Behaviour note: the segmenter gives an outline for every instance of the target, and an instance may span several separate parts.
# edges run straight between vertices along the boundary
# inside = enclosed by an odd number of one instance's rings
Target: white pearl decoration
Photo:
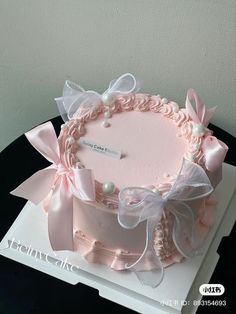
[[[101,98],[102,98],[102,101],[105,106],[107,106],[111,105],[114,100],[114,97],[110,94],[105,94],[107,93],[103,94]]]
[[[102,127],[106,128],[110,126],[110,123],[107,121],[106,120],[102,121],[102,125],[101,123]]]
[[[115,190],[115,186],[113,182],[109,181],[110,182],[105,182],[102,187],[103,193],[108,194],[113,194]]]
[[[153,192],[160,195],[160,191],[156,188],[153,188],[152,191]]]
[[[62,124],[61,127],[62,130],[65,126],[65,124]]]
[[[172,102],[171,107],[172,105],[173,110],[175,113],[179,112],[179,106],[176,102]]]
[[[168,102],[167,98],[162,98],[162,102],[163,104],[167,104]]]
[[[192,162],[194,162],[195,158],[192,154],[188,156],[188,159]]]
[[[70,144],[70,145],[75,143],[75,139],[71,136],[67,138],[68,144]]]
[[[105,111],[104,114],[104,118],[108,118],[107,119],[111,117],[111,115],[110,111]]]
[[[194,143],[193,146],[194,149],[199,149],[200,148],[200,144],[196,143]]]
[[[75,168],[79,169],[81,167],[81,163],[77,161],[75,165]]]
[[[205,132],[205,128],[203,124],[194,124],[192,128],[192,132],[193,136],[199,137],[203,136]]]
[[[122,255],[122,250],[121,249],[117,249],[115,252],[115,256],[118,257]]]

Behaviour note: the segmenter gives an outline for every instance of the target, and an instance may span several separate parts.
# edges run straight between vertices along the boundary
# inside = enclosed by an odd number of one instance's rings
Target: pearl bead
[[[153,188],[152,191],[153,192],[157,194],[160,194],[160,192],[157,188]]]
[[[102,101],[104,105],[109,105],[113,102],[114,98],[111,94],[108,94],[106,93],[102,95]]]
[[[108,121],[105,120],[101,122],[103,123],[101,124],[102,126],[103,127],[107,128],[108,126],[109,128],[110,124]]]
[[[162,102],[163,104],[167,104],[168,102],[167,98],[162,98]]]
[[[179,106],[176,102],[172,102],[172,104],[171,104],[174,112],[177,113],[179,110]]]
[[[203,136],[205,132],[205,128],[203,124],[194,124],[192,128],[192,132],[193,136],[199,137]]]
[[[104,118],[110,118],[111,116],[111,115],[110,111],[106,111],[105,113],[104,111]]]
[[[117,249],[115,252],[115,256],[119,257],[120,256],[122,255],[122,250],[121,249]]]
[[[194,149],[199,149],[200,148],[200,144],[196,143],[194,143],[193,146]]]
[[[195,159],[193,155],[189,155],[188,158],[190,161],[194,162]]]
[[[70,145],[74,143],[75,143],[75,139],[71,136],[67,138],[68,144],[70,144]]]
[[[94,248],[97,246],[99,246],[100,242],[96,240],[93,240],[92,245],[93,249]]]
[[[65,126],[65,124],[62,124],[61,127],[62,130]]]
[[[105,182],[102,187],[103,192],[106,194],[113,194],[115,190],[115,186],[113,182]]]

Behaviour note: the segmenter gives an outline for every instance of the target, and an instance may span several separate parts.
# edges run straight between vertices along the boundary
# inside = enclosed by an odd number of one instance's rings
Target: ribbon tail
[[[203,123],[205,127],[207,127],[209,123],[209,122],[214,114],[216,110],[217,106],[211,108],[207,110],[206,111],[203,119]]]
[[[69,120],[67,114],[67,112],[64,105],[63,97],[57,97],[59,98],[55,98],[55,100],[57,104],[58,110],[64,122],[67,122]]]
[[[153,217],[147,220],[146,231],[146,243],[143,252],[137,261],[130,265],[126,265],[126,268],[134,271],[139,280],[143,285],[147,285],[155,288],[160,284],[163,279],[164,271],[163,266],[161,262],[159,257],[157,256],[153,246],[153,235],[157,221],[157,218]]]
[[[222,178],[222,163],[216,170],[212,172],[207,170],[206,172],[213,187],[215,189],[217,185],[221,182]]]
[[[179,252],[186,258],[190,258],[198,254],[198,250],[202,243],[202,239],[198,236],[196,231],[195,224],[194,215],[192,209],[185,203],[181,202],[173,206],[170,206],[170,210],[174,217],[175,218],[174,223],[172,237],[175,245]]]
[[[74,247],[73,242],[73,197],[71,192],[69,179],[65,175],[60,177],[57,181],[51,198],[49,202],[48,211],[48,227],[49,239],[53,250],[69,250],[73,251]]]
[[[84,169],[86,168],[79,169],[75,168],[77,169],[73,169],[74,177],[74,185],[71,185],[73,195],[84,201],[94,201],[96,197],[95,188],[95,183],[92,170],[90,169]]]
[[[10,194],[27,199],[36,204],[40,203],[48,194],[50,191],[53,185],[55,179],[56,169],[51,166],[48,167],[37,172],[30,177],[17,187],[17,188],[10,192]]]
[[[197,116],[198,116],[201,123],[205,122],[204,121],[204,118],[206,113],[206,109],[205,105],[201,99],[196,93],[195,91],[195,98],[196,106]]]
[[[193,108],[193,107],[191,103],[192,100],[196,100],[194,101],[197,102],[196,97],[196,93],[193,89],[188,89],[186,99],[185,106],[188,114],[196,124],[201,122],[196,112]]]

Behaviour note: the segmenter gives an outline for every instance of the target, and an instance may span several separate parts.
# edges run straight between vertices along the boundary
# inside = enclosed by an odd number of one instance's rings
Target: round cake
[[[176,102],[167,100],[159,95],[138,94],[138,83],[132,74],[127,73],[110,83],[109,88],[101,95],[94,91],[86,91],[81,87],[70,81],[66,81],[62,97],[56,99],[60,113],[65,122],[61,127],[61,131],[58,139],[50,121],[26,133],[27,140],[50,162],[50,166],[37,172],[14,190],[12,194],[26,198],[37,204],[43,201],[43,206],[48,215],[48,235],[53,250],[78,251],[87,261],[102,264],[116,270],[130,269],[135,272],[142,283],[155,287],[160,283],[163,277],[163,268],[186,257],[191,257],[197,254],[213,222],[214,210],[214,201],[209,197],[221,179],[221,166],[228,148],[224,143],[217,139],[207,127],[214,112],[215,108],[208,109],[193,89],[188,90],[185,107],[181,109]],[[196,107],[192,106],[194,100]]]
[[[180,109],[177,103],[158,96],[153,96],[145,94],[130,94],[123,96],[117,96],[109,107],[101,103],[81,118],[75,118],[63,124],[59,139],[61,151],[69,167],[89,168],[93,170],[96,183],[96,201],[87,203],[77,198],[74,199],[73,221],[74,227],[74,241],[75,249],[83,255],[88,261],[105,264],[117,270],[125,269],[125,263],[137,260],[144,249],[146,233],[146,222],[140,223],[135,229],[124,229],[119,223],[117,217],[119,191],[127,186],[144,187],[162,195],[166,194],[173,184],[181,168],[183,157],[201,165],[203,155],[201,150],[202,138],[192,134],[193,123],[184,109]],[[172,237],[173,216],[167,210],[163,212],[160,222],[156,226],[153,236],[153,243],[156,253],[161,259],[164,266],[181,260],[182,256],[175,246]],[[200,200],[195,213],[196,222],[205,235],[210,223],[205,218],[206,214],[205,207],[207,202]],[[98,146],[120,151],[120,158],[114,158],[83,144],[83,141]],[[107,185],[115,188],[108,192],[104,189]]]

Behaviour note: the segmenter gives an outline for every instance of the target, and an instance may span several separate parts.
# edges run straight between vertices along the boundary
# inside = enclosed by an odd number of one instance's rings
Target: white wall
[[[68,78],[77,82],[86,88],[103,91],[111,79],[125,72],[132,72],[144,80],[143,91],[150,93],[160,93],[168,98],[177,100],[180,104],[184,103],[187,87],[194,87],[202,97],[208,106],[219,105],[212,122],[235,135],[236,101],[236,51],[235,26],[236,2],[228,0],[113,0],[42,0],[38,1],[26,0],[0,0],[0,150],[21,134],[35,125],[58,114],[53,98],[61,95],[64,80]]]

